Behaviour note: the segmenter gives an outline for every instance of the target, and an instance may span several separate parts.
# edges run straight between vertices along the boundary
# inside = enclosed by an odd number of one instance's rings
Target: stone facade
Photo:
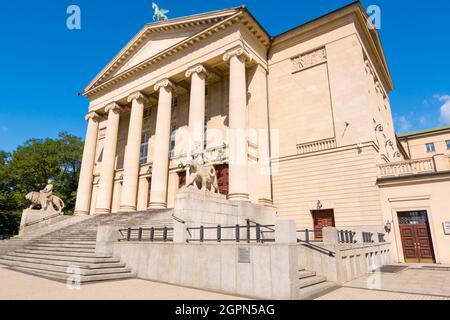
[[[197,152],[205,153],[214,165],[225,168],[219,181],[228,200],[276,207],[280,219],[294,220],[299,228],[316,228],[315,211],[332,210],[334,225],[339,228],[383,227],[386,219],[383,209],[385,202],[377,182],[382,166],[405,160],[407,156],[395,134],[389,99],[393,84],[377,32],[367,27],[365,10],[359,3],[355,3],[272,38],[244,7],[208,13],[146,25],[88,86],[82,94],[90,100],[86,141],[75,213],[82,215],[128,212],[174,207],[177,194],[186,176],[186,164],[189,157]]]

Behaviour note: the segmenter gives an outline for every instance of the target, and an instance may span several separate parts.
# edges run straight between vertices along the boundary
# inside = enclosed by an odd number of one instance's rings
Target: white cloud
[[[434,94],[434,98],[439,100],[439,101],[443,103],[443,104],[440,108],[440,120],[443,124],[448,125],[450,125],[450,95],[440,95],[436,94],[435,96]]]
[[[410,130],[412,126],[411,122],[404,116],[401,116],[396,119],[399,127],[399,130],[402,132],[406,132],[410,131]]]

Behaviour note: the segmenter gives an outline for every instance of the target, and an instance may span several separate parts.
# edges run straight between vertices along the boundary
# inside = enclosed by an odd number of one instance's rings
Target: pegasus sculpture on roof
[[[156,3],[152,3],[152,7],[154,10],[153,21],[164,21],[168,20],[168,18],[166,14],[170,12],[169,10],[163,9],[162,8],[160,9]]]

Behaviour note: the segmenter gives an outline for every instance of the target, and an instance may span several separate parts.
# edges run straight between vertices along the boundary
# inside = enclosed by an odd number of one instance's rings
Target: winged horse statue
[[[160,9],[156,3],[152,3],[152,7],[154,10],[153,20],[156,21],[164,21],[168,20],[167,14],[171,11],[164,9]]]

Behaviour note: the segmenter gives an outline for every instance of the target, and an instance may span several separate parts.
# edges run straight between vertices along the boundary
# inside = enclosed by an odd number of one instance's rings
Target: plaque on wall
[[[447,222],[443,222],[444,231],[445,235],[450,235],[450,221],[445,221]]]
[[[251,262],[250,253],[250,248],[248,247],[239,247],[238,250],[238,262],[241,263],[249,263]]]

